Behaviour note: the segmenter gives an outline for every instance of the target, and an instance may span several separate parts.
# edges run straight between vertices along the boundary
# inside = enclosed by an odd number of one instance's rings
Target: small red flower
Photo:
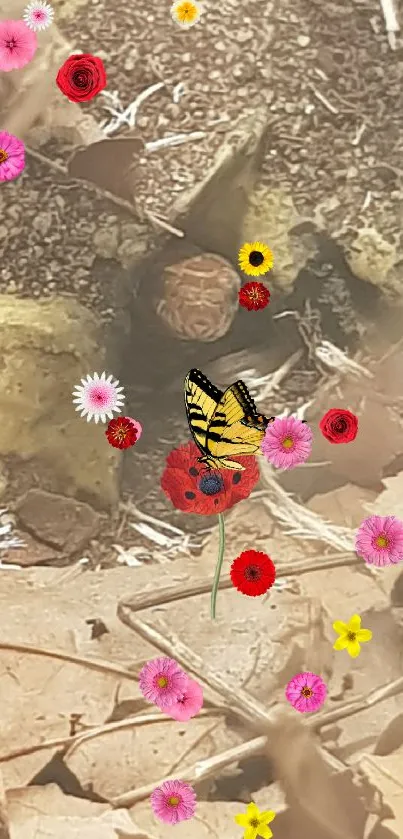
[[[320,420],[319,427],[323,435],[330,443],[335,444],[348,443],[353,441],[356,437],[358,430],[358,418],[353,413],[346,409],[339,409],[334,408],[329,410]]]
[[[255,456],[245,456],[234,458],[244,467],[244,471],[237,471],[226,469],[216,470],[208,469],[197,461],[201,454],[197,446],[192,441],[171,451],[167,458],[164,472],[161,479],[161,487],[176,508],[184,512],[208,515],[221,513],[240,501],[248,497],[259,480],[259,470]]]
[[[273,562],[267,554],[252,549],[242,552],[239,557],[234,560],[231,566],[230,573],[231,579],[235,588],[242,593],[249,596],[259,596],[265,593],[274,583],[276,576],[275,566]]]
[[[239,301],[240,305],[250,311],[253,310],[259,310],[264,308],[269,304],[270,298],[270,292],[262,282],[252,281],[244,284],[238,292]]]
[[[105,432],[109,443],[114,447],[121,449],[129,448],[135,444],[139,435],[138,430],[130,417],[118,417],[111,420],[108,424],[107,430]]]

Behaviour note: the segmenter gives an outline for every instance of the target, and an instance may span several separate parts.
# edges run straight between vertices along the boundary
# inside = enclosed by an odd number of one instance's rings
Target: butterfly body
[[[231,458],[239,455],[253,455],[258,452],[268,424],[271,420],[258,413],[254,402],[244,382],[240,380],[231,385],[224,391],[220,390],[208,380],[201,371],[192,368],[186,377],[184,385],[186,411],[190,430],[194,440],[203,455],[198,460],[209,468],[224,468],[241,471],[244,467],[237,461]]]

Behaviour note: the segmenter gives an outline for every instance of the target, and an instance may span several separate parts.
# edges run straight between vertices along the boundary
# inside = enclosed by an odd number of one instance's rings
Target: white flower
[[[100,376],[95,372],[92,378],[89,374],[86,378],[81,379],[82,385],[77,385],[73,393],[73,403],[77,404],[76,411],[81,411],[81,417],[87,416],[87,423],[94,417],[95,423],[101,422],[105,423],[107,419],[113,419],[113,411],[120,413],[124,400],[123,387],[119,387],[119,380],[113,380],[112,374],[107,377],[104,371]]]
[[[33,31],[39,31],[48,28],[53,21],[54,11],[51,5],[43,0],[33,0],[24,10],[23,18],[26,25]]]
[[[202,13],[203,9],[196,0],[175,0],[171,7],[171,15],[174,21],[184,28],[190,27],[197,23]]]

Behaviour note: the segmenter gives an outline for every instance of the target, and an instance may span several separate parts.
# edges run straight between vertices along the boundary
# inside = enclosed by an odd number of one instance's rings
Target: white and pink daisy
[[[8,72],[16,69],[20,69],[31,61],[37,49],[37,38],[34,32],[31,31],[23,20],[0,20],[0,71]]]
[[[188,721],[199,713],[203,705],[203,691],[201,685],[197,682],[187,677],[187,683],[181,696],[170,706],[166,709],[166,713],[175,720],[181,722]]]
[[[327,695],[327,688],[325,682],[317,675],[309,671],[307,671],[297,675],[288,682],[285,693],[287,699],[297,711],[304,713],[317,711],[323,704]]]
[[[177,662],[167,657],[159,657],[148,662],[141,671],[139,677],[139,687],[144,697],[148,700],[155,703],[162,711],[170,707],[184,694],[188,679],[187,675],[182,671]]]
[[[356,553],[364,559],[366,563],[381,567],[396,564],[403,561],[403,522],[394,516],[381,516],[373,515],[364,520],[357,531],[355,543],[355,547]]]
[[[169,824],[173,824],[193,818],[196,808],[196,795],[192,786],[179,780],[169,780],[164,782],[151,793],[150,800],[154,814],[163,822]]]
[[[25,168],[25,147],[22,141],[13,135],[4,131],[0,131],[0,182],[8,181],[17,178]]]
[[[296,418],[289,416],[290,417],[277,418],[268,425],[261,447],[263,453],[268,461],[276,467],[285,470],[290,469],[306,461],[311,452],[313,435],[309,426],[304,422]]]
[[[53,21],[54,11],[51,5],[43,0],[33,0],[24,10],[23,18],[27,26],[34,31],[39,31],[48,28]]]
[[[112,374],[107,377],[104,371],[100,376],[95,372],[92,378],[89,374],[86,378],[81,379],[82,384],[77,386],[73,392],[73,403],[76,404],[76,411],[80,411],[83,418],[87,414],[87,422],[94,418],[95,423],[101,422],[105,423],[107,419],[113,419],[113,412],[120,413],[124,402],[123,387],[119,386],[118,380],[113,380]]]

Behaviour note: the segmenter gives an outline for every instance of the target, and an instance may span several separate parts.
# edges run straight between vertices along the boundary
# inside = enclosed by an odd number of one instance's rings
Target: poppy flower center
[[[215,473],[207,473],[201,477],[199,484],[199,488],[202,493],[208,496],[212,496],[217,494],[223,489],[224,485],[223,479],[219,474]]]
[[[347,637],[349,642],[355,642],[356,638],[356,634],[357,633],[349,631],[351,632],[348,632]]]
[[[256,818],[251,818],[249,822],[250,826],[251,827],[255,829],[259,827],[259,820]]]
[[[264,258],[263,254],[259,251],[254,250],[250,252],[249,259],[250,264],[254,267],[258,267],[259,266],[263,263],[264,259]]]
[[[377,547],[382,548],[387,548],[389,545],[389,541],[385,534],[381,534],[375,539]]]
[[[292,448],[293,444],[293,439],[290,437],[288,436],[283,439],[282,444],[285,449],[289,449]]]
[[[180,800],[178,796],[171,796],[168,798],[168,802],[169,806],[176,807],[179,803]]]
[[[157,681],[158,687],[163,688],[167,687],[168,683],[168,679],[164,676],[162,676],[157,679]]]
[[[261,571],[259,567],[254,565],[253,565],[246,567],[244,574],[246,580],[251,581],[256,581],[260,579],[261,575]]]
[[[302,696],[305,698],[309,698],[313,696],[313,692],[312,689],[307,686],[306,686],[302,688],[301,692],[301,696]]]

